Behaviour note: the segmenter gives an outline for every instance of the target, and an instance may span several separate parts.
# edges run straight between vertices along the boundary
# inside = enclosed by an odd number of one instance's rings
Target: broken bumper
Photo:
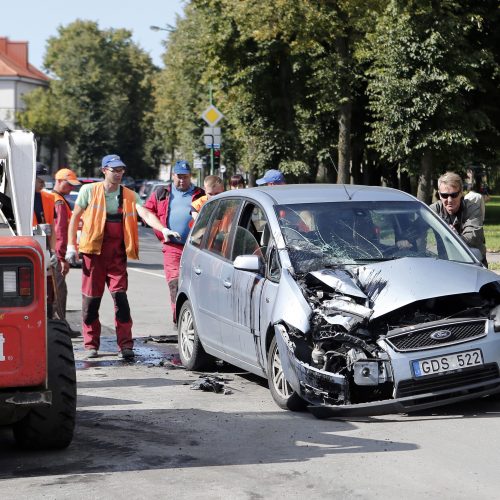
[[[341,402],[344,397],[347,382],[344,376],[319,370],[297,359],[294,354],[294,347],[284,326],[276,323],[275,332],[283,370],[286,379],[295,392],[311,404],[308,409],[318,418],[358,416],[364,416],[414,412],[480,397],[500,393],[500,377],[496,369],[497,375],[487,380],[457,386],[440,390],[435,390],[405,397],[355,404],[329,404],[328,400],[334,398]]]

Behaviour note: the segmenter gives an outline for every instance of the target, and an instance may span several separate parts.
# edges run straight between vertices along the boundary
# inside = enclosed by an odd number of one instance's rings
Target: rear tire
[[[300,411],[304,410],[307,404],[291,387],[286,380],[283,372],[277,344],[275,336],[273,338],[268,352],[267,363],[267,373],[268,383],[273,399],[279,407],[285,410],[296,411]]]
[[[209,367],[212,363],[214,358],[205,352],[197,333],[197,329],[191,305],[189,301],[185,301],[181,308],[178,320],[178,338],[179,354],[183,365],[189,370],[200,370]]]
[[[67,326],[63,321],[49,320],[47,325],[48,377],[48,389],[52,391],[52,404],[34,408],[21,420],[13,425],[14,436],[19,446],[28,449],[64,449],[71,443],[74,431],[76,414],[76,374],[73,349]]]

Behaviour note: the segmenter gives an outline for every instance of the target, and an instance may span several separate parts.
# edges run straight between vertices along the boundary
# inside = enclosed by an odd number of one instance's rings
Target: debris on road
[[[178,341],[178,336],[176,335],[161,335],[159,336],[154,336],[156,337],[150,336],[148,337],[143,340],[144,343],[152,342],[157,343],[177,343]]]
[[[204,374],[199,376],[199,379],[193,382],[190,387],[193,390],[201,390],[207,392],[222,393],[226,395],[232,394],[233,392],[230,388],[226,386],[226,382],[230,380],[225,378],[219,375],[208,375]]]
[[[161,366],[174,369],[185,369],[185,368],[182,364],[178,354],[172,354],[163,359],[159,362],[159,366]]]

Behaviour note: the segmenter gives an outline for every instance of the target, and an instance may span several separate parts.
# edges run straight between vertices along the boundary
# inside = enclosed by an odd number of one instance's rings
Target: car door
[[[233,267],[229,259],[234,227],[236,223],[241,201],[234,198],[220,200],[211,218],[204,241],[203,250],[198,256],[193,269],[198,285],[197,295],[199,299],[200,317],[204,323],[201,327],[206,332],[206,336],[212,343],[210,345],[220,351],[226,352],[225,340],[228,331],[232,331],[232,322],[229,299],[231,284],[221,277],[226,275],[225,271],[228,266]]]
[[[259,255],[262,259],[264,272],[267,244],[264,238],[269,238],[269,231],[264,230],[269,226],[263,210],[257,205],[250,203],[246,203],[241,213],[235,233],[230,262],[223,265],[221,278],[227,289],[227,312],[230,316],[232,324],[232,329],[226,328],[222,334],[222,339],[226,353],[248,365],[248,369],[254,372],[259,371],[261,363],[260,356],[260,307],[262,291],[265,280],[264,274],[235,269],[233,264],[235,259],[238,255]]]
[[[210,223],[218,207],[218,202],[212,202],[203,207],[190,234],[189,240],[184,249],[181,266],[189,266],[186,270],[182,269],[180,274],[189,273],[190,279],[189,298],[191,302],[197,325],[198,334],[204,346],[221,351],[221,343],[220,327],[218,318],[217,303],[215,299],[218,288],[217,284],[220,271],[219,259],[205,249],[211,230]]]

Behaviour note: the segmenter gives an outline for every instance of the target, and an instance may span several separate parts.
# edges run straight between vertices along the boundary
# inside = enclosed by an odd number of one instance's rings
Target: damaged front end
[[[310,409],[318,417],[349,415],[370,415],[414,411],[500,392],[500,376],[498,366],[500,358],[500,286],[494,274],[477,267],[432,261],[412,262],[400,260],[363,266],[352,269],[329,269],[307,273],[297,282],[311,309],[308,331],[302,331],[284,321],[275,322],[275,333],[284,374],[292,389],[311,405]],[[418,372],[422,362],[428,359],[450,364],[458,352],[474,352],[480,361],[473,365],[441,370],[427,374]],[[432,284],[435,278],[449,276],[463,274],[456,279],[469,284],[458,293],[456,288]]]

